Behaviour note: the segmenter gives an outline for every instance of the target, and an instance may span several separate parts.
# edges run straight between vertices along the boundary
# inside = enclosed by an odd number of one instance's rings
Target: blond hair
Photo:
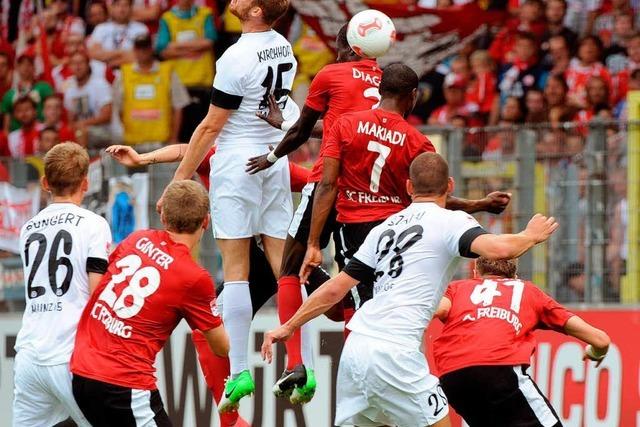
[[[76,192],[82,184],[83,180],[87,177],[90,160],[86,149],[73,142],[63,142],[52,147],[46,154],[44,160],[44,173],[46,180],[51,192],[54,196],[67,196]]]
[[[204,187],[195,181],[187,180],[172,182],[167,188],[164,195],[161,214],[162,220],[168,231],[183,234],[193,234],[201,227],[209,211],[209,200],[208,195]]]

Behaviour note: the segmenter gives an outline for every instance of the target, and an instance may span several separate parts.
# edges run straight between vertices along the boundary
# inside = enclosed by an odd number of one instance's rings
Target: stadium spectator
[[[495,160],[500,158],[504,155],[508,155],[513,153],[515,146],[515,131],[509,127],[522,122],[524,118],[523,106],[520,98],[514,97],[508,97],[504,103],[500,111],[500,116],[498,124],[501,128],[494,136],[489,138],[483,153],[483,160]]]
[[[451,73],[446,76],[443,87],[446,104],[433,111],[428,122],[431,125],[448,125],[452,117],[457,115],[466,117],[470,117],[478,111],[478,105],[465,100],[465,94],[467,86],[467,82],[462,76]]]
[[[548,47],[543,62],[543,66],[552,74],[564,74],[568,69],[571,59],[570,45],[568,43],[566,38],[562,35],[555,35],[550,38],[547,43]]]
[[[78,52],[85,52],[83,37],[75,34],[71,34],[66,37],[63,51],[62,62],[53,68],[52,73],[52,78],[55,88],[58,93],[64,93],[70,84],[73,73],[68,59],[74,54]],[[93,59],[90,59],[90,65],[92,74],[102,76],[109,81],[113,81],[113,74],[104,62]]]
[[[155,35],[157,33],[159,25],[159,20],[164,9],[165,0],[132,0],[132,19],[146,25],[151,35]]]
[[[192,101],[184,110],[184,118],[180,135],[180,141],[187,141],[208,110],[210,102],[211,86],[213,79],[214,67],[213,44],[217,38],[217,34],[214,24],[211,9],[194,5],[194,0],[179,0],[173,8],[162,15],[157,38],[156,51],[165,59],[169,59],[174,61],[176,71],[182,82],[186,86]]]
[[[159,62],[154,59],[151,39],[149,35],[138,36],[134,43],[134,63],[124,65],[121,69],[121,75],[114,83],[114,105],[123,123],[124,131],[124,142],[129,145],[135,145],[138,152],[146,152],[154,150],[168,143],[176,143],[182,120],[182,110],[189,102],[188,93],[175,72],[171,61]]]
[[[640,32],[636,32],[627,39],[625,51],[611,56],[607,60],[606,64],[612,76],[612,89],[614,102],[619,102],[626,96],[628,89],[629,79],[632,72],[640,68]]]
[[[551,74],[548,78],[544,90],[544,95],[546,103],[549,109],[556,107],[567,107],[567,100],[568,86],[562,74]]]
[[[579,123],[588,123],[596,115],[599,110],[610,108],[609,102],[610,100],[610,91],[606,81],[600,77],[593,76],[587,81],[586,88],[586,100],[584,106],[585,107],[578,112],[574,120]]]
[[[39,133],[37,143],[37,147],[36,154],[39,156],[43,156],[54,146],[61,142],[60,134],[58,130],[54,127],[44,127]]]
[[[15,101],[13,107],[13,116],[19,123],[19,128],[9,133],[8,138],[8,147],[11,157],[23,159],[22,158],[36,154],[39,133],[43,126],[37,120],[36,102],[29,96],[22,96]]]
[[[504,65],[501,70],[498,77],[501,103],[508,97],[524,98],[528,90],[535,88],[542,88],[542,83],[545,76],[545,72],[539,63],[537,52],[537,43],[535,37],[532,33],[527,33],[523,32],[518,34],[517,38],[513,51],[512,61]]]
[[[471,54],[470,60],[472,71],[470,84],[467,93],[467,101],[478,105],[479,112],[485,121],[488,119],[496,99],[496,87],[497,81],[494,62],[486,50],[477,50]]]
[[[53,88],[47,82],[36,79],[34,57],[31,55],[23,54],[18,57],[16,64],[17,79],[14,83],[13,87],[7,91],[2,99],[1,108],[4,118],[4,128],[7,132],[15,130],[20,127],[18,120],[11,115],[14,103],[17,99],[27,95],[31,97],[36,105],[37,117],[42,120],[42,102],[48,96],[53,94]]]
[[[542,51],[546,53],[549,49],[549,38],[556,36],[563,36],[569,46],[575,46],[577,41],[577,33],[565,25],[565,19],[567,11],[567,4],[566,0],[547,0],[545,9],[546,25],[546,29],[542,36]]]
[[[50,127],[55,129],[59,134],[60,139],[63,141],[75,141],[75,134],[68,125],[64,116],[64,110],[62,97],[57,94],[47,97],[44,101],[43,114],[44,118],[42,123],[45,128]]]
[[[586,277],[584,273],[584,264],[580,262],[576,262],[568,265],[563,272],[561,281],[556,292],[556,295],[558,302],[569,303],[584,302],[584,298]]]
[[[12,86],[13,77],[11,59],[10,55],[4,52],[0,52],[0,100]]]
[[[614,116],[621,120],[628,120],[628,102],[626,97],[623,97],[621,101],[615,106],[614,112]],[[631,74],[627,84],[628,90],[636,90],[640,91],[640,68],[636,68]]]
[[[608,285],[604,288],[608,295],[605,296],[606,300],[613,301],[618,301],[621,277],[625,274],[628,252],[628,236],[627,232],[628,222],[627,186],[626,169],[617,168],[613,170],[610,176],[611,185],[612,204],[613,217],[609,222],[609,242],[607,247]]]
[[[88,51],[92,59],[96,59],[106,63],[113,67],[118,67],[133,60],[132,47],[133,49],[133,40],[139,35],[148,33],[147,27],[144,24],[131,20],[132,10],[132,0],[114,0],[111,6],[111,20],[96,26],[88,41]]]
[[[519,34],[525,32],[534,34],[534,44],[542,37],[545,30],[545,24],[543,20],[544,8],[544,3],[540,0],[525,0],[519,9],[518,18],[507,22],[506,26],[497,34],[490,47],[489,51],[493,59],[500,65],[514,61],[513,54],[514,47]]]
[[[70,86],[64,94],[64,106],[68,113],[71,125],[76,131],[76,141],[82,145],[91,148],[99,148],[111,143],[111,134],[110,125],[112,110],[112,96],[111,87],[103,77],[93,74],[89,64],[90,59],[86,54],[79,52],[70,57],[70,64],[73,74],[73,79]]]
[[[592,14],[592,20],[594,15],[592,34],[600,38],[606,46],[609,44],[615,31],[616,22],[616,17],[620,15],[627,15],[631,17],[635,17],[635,11],[631,7],[629,0],[612,0],[608,2],[601,3],[601,8]],[[633,20],[631,24],[633,27]]]
[[[94,29],[99,25],[107,22],[109,18],[109,12],[107,6],[105,2],[101,0],[93,1],[87,4],[86,17],[87,22],[86,31],[86,35],[89,36],[93,33]]]
[[[525,96],[525,108],[526,110],[525,123],[542,123],[547,121],[548,115],[543,92],[538,89],[530,89]]]
[[[608,71],[601,61],[603,50],[603,46],[601,40],[594,36],[587,36],[580,40],[577,57],[572,59],[565,75],[569,90],[568,95],[569,104],[578,108],[584,108],[586,100],[586,84],[590,77],[597,76],[603,78],[609,85],[611,81],[610,75]]]
[[[70,14],[70,2],[66,0],[52,0],[49,4],[49,6],[55,14],[57,23],[56,25],[56,29],[60,35],[62,43],[65,43],[66,37],[72,34],[83,36],[85,33],[85,24],[82,18]]]

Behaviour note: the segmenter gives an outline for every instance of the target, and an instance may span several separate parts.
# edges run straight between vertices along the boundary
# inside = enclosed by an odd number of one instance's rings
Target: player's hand
[[[274,343],[287,341],[293,334],[294,331],[287,326],[283,325],[272,331],[265,332],[262,346],[261,350],[262,358],[269,363],[271,363],[273,354],[272,353],[272,346]]]
[[[313,270],[321,265],[323,260],[322,251],[319,246],[308,246],[302,266],[299,273],[300,280],[301,284],[306,284],[308,280],[309,276]]]
[[[585,361],[590,360],[596,362],[596,368],[599,367],[606,356],[608,349],[598,351],[592,345],[587,345],[584,352],[583,359]]]
[[[559,226],[554,217],[547,217],[539,213],[534,215],[523,232],[537,244],[545,241],[556,231]]]
[[[267,169],[273,165],[267,158],[268,154],[264,154],[259,156],[250,158],[246,165],[246,172],[253,175],[263,170]],[[273,150],[273,146],[269,145],[269,150],[271,151]]]
[[[124,145],[113,145],[106,148],[105,152],[109,154],[113,158],[121,164],[128,167],[137,167],[142,165],[142,161],[141,157],[132,147]]]
[[[269,94],[268,99],[268,111],[262,111],[256,112],[256,116],[263,120],[273,127],[277,129],[281,129],[281,126],[284,121],[282,111],[279,106],[273,94]]]
[[[512,194],[500,191],[496,191],[489,194],[485,197],[485,204],[486,206],[484,210],[490,213],[494,214],[498,214],[502,213],[511,201]]]

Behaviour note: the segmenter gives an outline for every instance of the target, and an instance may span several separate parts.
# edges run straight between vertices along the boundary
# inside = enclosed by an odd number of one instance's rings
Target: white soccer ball
[[[353,16],[348,24],[347,35],[348,43],[357,55],[368,58],[377,58],[385,55],[394,42],[396,37],[396,32],[395,27],[391,19],[385,14],[377,10],[369,9],[360,12]]]

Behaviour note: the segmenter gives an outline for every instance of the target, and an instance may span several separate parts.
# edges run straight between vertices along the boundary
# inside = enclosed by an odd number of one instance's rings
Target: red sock
[[[278,281],[278,293],[277,298],[280,323],[283,324],[292,317],[302,304],[302,298],[300,280],[297,276],[283,276]],[[302,363],[301,348],[301,336],[299,328],[285,344],[287,352],[287,365],[286,369],[291,370],[297,365]]]
[[[207,385],[213,396],[217,405],[220,400],[224,391],[224,385],[225,379],[230,375],[230,366],[228,358],[215,355],[211,350],[203,334],[196,329],[191,336],[198,355],[198,359]],[[230,413],[220,414],[220,425],[224,427],[236,426],[236,424],[239,420],[239,416],[238,412],[228,412]]]

